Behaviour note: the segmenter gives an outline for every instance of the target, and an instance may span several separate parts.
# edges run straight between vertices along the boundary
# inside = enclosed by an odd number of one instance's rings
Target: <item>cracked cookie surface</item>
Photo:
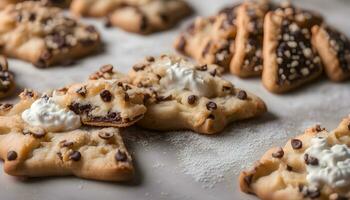
[[[109,80],[100,79],[96,80],[89,80],[83,83],[74,84],[53,92],[53,98],[61,105],[68,108],[77,114],[81,116],[82,123],[87,125],[100,126],[125,127],[132,125],[143,117],[146,111],[146,107],[143,105],[144,95],[142,91],[135,87],[118,79]]]

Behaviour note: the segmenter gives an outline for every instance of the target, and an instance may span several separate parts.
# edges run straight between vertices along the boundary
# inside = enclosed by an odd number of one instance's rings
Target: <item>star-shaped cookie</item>
[[[223,79],[218,72],[218,66],[212,65],[196,65],[180,57],[167,55],[156,58],[149,58],[142,62],[135,65],[128,75],[132,84],[147,91],[149,96],[146,102],[147,111],[144,117],[137,123],[141,126],[149,129],[166,131],[187,129],[204,134],[212,134],[220,132],[230,123],[234,121],[255,117],[260,115],[266,111],[266,107],[263,101],[254,95],[236,87],[230,82]]]
[[[4,161],[4,169],[6,173],[16,176],[35,177],[76,175],[75,176],[83,178],[105,181],[123,181],[130,180],[133,176],[134,170],[131,157],[127,151],[117,128],[93,128],[80,126],[79,117],[72,112],[56,104],[47,96],[40,97],[37,92],[26,90],[20,95],[21,99],[18,104],[13,106],[9,105],[0,107],[0,126],[1,130],[0,139],[0,156]]]
[[[42,68],[57,64],[68,64],[81,57],[87,56],[98,49],[101,43],[99,34],[93,26],[85,25],[71,18],[65,16],[59,8],[43,6],[40,2],[29,1],[8,6],[0,12],[0,44],[1,48],[0,52],[8,56],[31,62],[36,66]]]
[[[333,200],[346,199],[350,199],[350,147],[350,117],[346,117],[334,131],[329,132],[319,126],[319,125],[306,130],[305,133],[290,140],[283,148],[279,147],[268,150],[258,162],[251,169],[242,172],[239,179],[240,187],[243,192],[254,194],[260,198],[265,200],[294,199],[292,200],[315,199],[328,199]]]

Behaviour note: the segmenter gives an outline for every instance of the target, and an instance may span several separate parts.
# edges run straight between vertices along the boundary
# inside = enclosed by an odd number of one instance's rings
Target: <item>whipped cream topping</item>
[[[341,145],[337,144],[333,145],[329,145],[326,138],[320,137],[314,137],[311,142],[311,146],[304,153],[318,160],[318,164],[310,165],[312,164],[307,165],[307,180],[310,185],[323,186],[321,185],[326,184],[333,188],[341,188],[350,186],[350,148],[345,145]]]
[[[81,125],[80,116],[69,110],[62,108],[51,98],[40,98],[33,103],[29,109],[25,110],[22,114],[22,119],[26,122],[32,126],[38,126],[43,128],[48,131],[57,132],[73,130],[79,128]]]
[[[167,89],[172,89],[180,91],[184,90],[188,90],[192,92],[197,95],[202,96],[209,97],[214,94],[215,90],[210,83],[210,80],[204,78],[206,72],[201,72],[190,67],[186,65],[186,62],[178,61],[174,62],[170,61],[164,65],[167,66],[166,72],[166,76],[161,80],[162,84],[166,86]]]

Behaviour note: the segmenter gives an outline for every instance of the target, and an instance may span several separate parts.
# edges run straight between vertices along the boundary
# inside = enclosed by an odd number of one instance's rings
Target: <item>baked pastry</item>
[[[341,123],[335,131],[329,132],[319,126],[312,127],[306,130],[305,133],[290,140],[283,148],[279,147],[268,150],[258,162],[249,170],[241,172],[239,180],[240,187],[243,192],[249,193],[257,195],[260,199],[273,200],[288,199],[292,200],[315,199],[326,199],[335,200],[350,199],[350,117],[346,117]]]
[[[43,5],[48,6],[68,7],[70,4],[72,0],[31,0],[34,1],[40,1]],[[0,3],[0,9],[5,8],[7,5],[12,4],[20,3],[28,0],[1,0]]]
[[[236,23],[237,29],[237,33],[235,41],[235,52],[230,65],[231,74],[232,73],[240,77],[248,77],[261,75],[263,67],[263,57],[262,53],[263,39],[263,32],[264,18],[266,13],[272,8],[272,4],[265,2],[246,1],[237,8],[237,18]]]
[[[146,103],[147,111],[143,118],[137,124],[148,129],[164,131],[189,129],[202,134],[213,134],[221,132],[228,124],[234,121],[255,117],[260,115],[266,112],[266,107],[263,101],[254,95],[243,90],[236,88],[228,81],[221,78],[216,65],[195,65],[181,57],[164,55],[158,58],[148,58],[144,61],[135,65],[128,75],[132,84],[149,92]]]
[[[187,28],[175,41],[174,46],[177,51],[183,54],[191,57],[201,64],[216,64],[220,66],[224,69],[228,69],[235,49],[234,43],[237,31],[236,22],[236,13],[237,5],[225,8],[219,12],[216,16],[212,16],[207,18],[199,17],[191,24]]]
[[[10,5],[0,12],[0,40],[1,52],[7,56],[16,58],[31,62],[36,66],[42,68],[57,64],[68,64],[78,58],[83,57],[96,51],[99,47],[101,43],[99,34],[94,27],[82,24],[73,19],[66,17],[61,13],[61,9],[52,7],[45,7],[39,2],[33,2],[29,1],[14,5]]]
[[[272,12],[270,12],[266,15],[264,23],[264,37],[263,50],[264,68],[262,77],[262,81],[265,87],[272,92],[278,93],[287,92],[315,79],[321,75],[322,71],[321,61],[317,53],[311,43],[311,32],[310,27],[314,24],[313,15],[304,11],[300,11],[293,7],[281,7]]]
[[[146,107],[143,105],[144,97],[144,93],[138,88],[124,82],[114,79],[110,81],[101,79],[97,80],[90,80],[83,83],[79,83],[68,86],[68,87],[59,89],[54,91],[52,96],[58,104],[71,110],[76,114],[80,115],[82,123],[87,125],[100,126],[125,127],[132,125],[143,117],[146,111]]]
[[[8,67],[8,63],[6,57],[0,55],[0,98],[2,98],[7,96],[10,94],[11,94],[15,87],[14,77],[12,73],[12,72],[9,71]]]
[[[0,156],[4,161],[4,171],[10,175],[30,177],[57,176],[75,175],[82,178],[106,181],[123,181],[130,180],[133,176],[134,170],[131,157],[127,151],[117,128],[102,128],[98,129],[89,127],[82,127],[79,116],[68,110],[61,107],[57,104],[48,96],[39,97],[39,94],[33,91],[27,90],[20,95],[21,101],[17,104],[13,106],[9,105],[0,107],[1,112],[0,121],[0,128],[3,130],[0,136]],[[31,110],[34,106],[36,110]]]
[[[350,76],[350,41],[345,35],[331,27],[318,26],[314,26],[312,29],[313,37],[312,35],[313,44],[317,50],[320,56],[324,66],[325,71],[328,77],[333,81],[338,81],[336,82],[347,80]]]
[[[190,14],[191,14],[192,10],[186,2],[181,0],[74,0],[71,6],[71,11],[75,14],[79,16],[108,17],[107,18],[106,26],[116,26],[130,32],[146,34],[167,29],[175,25],[179,21]]]
[[[136,33],[147,34],[168,29],[176,25],[178,21],[191,14],[192,11],[188,4],[181,0],[153,0],[146,3],[140,5],[136,7],[131,5],[119,8],[114,11],[109,15],[107,24],[113,26],[119,27],[127,31]]]

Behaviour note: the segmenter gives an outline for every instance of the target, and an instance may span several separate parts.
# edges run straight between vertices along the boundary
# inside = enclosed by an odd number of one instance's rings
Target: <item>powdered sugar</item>
[[[200,135],[189,131],[184,131],[164,133],[150,133],[146,131],[132,137],[132,141],[142,144],[146,151],[161,143],[169,144],[169,148],[174,149],[178,162],[178,166],[182,173],[190,176],[204,188],[213,188],[218,183],[238,176],[240,171],[252,165],[254,161],[260,158],[266,150],[275,146],[282,146],[286,143],[287,139],[303,132],[306,128],[316,124],[325,124],[325,127],[331,129],[340,122],[341,118],[350,113],[350,103],[346,100],[350,99],[350,91],[347,85],[334,84],[327,81],[323,81],[304,89],[305,90],[282,96],[274,95],[262,90],[261,95],[268,105],[270,112],[260,118],[247,121],[234,123],[230,126],[221,134],[213,136]],[[154,168],[164,167],[163,163],[154,163]]]

